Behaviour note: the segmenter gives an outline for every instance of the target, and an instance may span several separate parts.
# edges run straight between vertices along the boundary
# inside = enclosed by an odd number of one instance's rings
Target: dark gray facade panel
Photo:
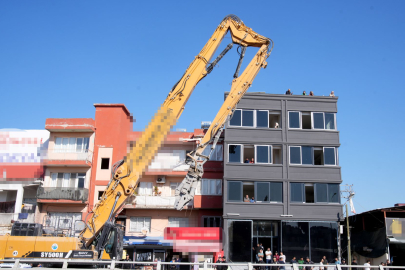
[[[243,217],[243,219],[247,218],[260,219],[280,219],[280,215],[284,215],[283,204],[279,203],[275,204],[271,203],[225,203],[223,211],[225,217],[229,214],[239,214],[239,217]],[[238,216],[233,216],[233,218],[238,218]]]
[[[341,168],[337,166],[307,166],[298,165],[294,166],[289,166],[288,171],[288,180],[323,180],[327,183],[328,181],[333,180],[337,181],[341,180]]]
[[[280,100],[260,99],[242,99],[239,103],[237,108],[240,109],[247,109],[266,110],[281,110],[281,102]]]
[[[271,165],[249,164],[240,164],[230,165],[228,162],[225,166],[224,172],[225,170],[224,176],[226,179],[233,180],[231,179],[238,180],[247,180],[251,181],[260,180],[277,180],[282,179],[283,171],[282,165]]]
[[[227,139],[227,143],[233,143],[231,142],[246,144],[256,144],[260,143],[265,144],[270,144],[274,143],[277,144],[281,144],[282,138],[282,129],[274,129],[252,128],[238,128],[228,127],[226,132],[228,132]]]
[[[306,219],[309,220],[323,220],[338,221],[339,219],[343,219],[342,210],[342,205],[338,204],[294,204],[289,204],[289,215],[293,215],[289,219],[293,220],[297,219],[302,220]]]
[[[305,102],[300,100],[301,101],[288,100],[287,103],[287,110],[290,111],[298,111],[319,112],[332,112],[336,113],[337,111],[337,104],[335,99],[332,100],[335,102],[326,102],[322,100],[316,101],[311,101],[305,100]]]
[[[289,129],[288,132],[288,142],[291,146],[291,144],[307,145],[316,146],[340,146],[339,135],[339,131],[328,131],[306,130],[293,130]]]

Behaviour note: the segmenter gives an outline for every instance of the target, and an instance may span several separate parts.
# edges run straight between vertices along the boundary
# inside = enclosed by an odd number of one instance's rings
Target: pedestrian
[[[314,96],[313,90],[312,92],[311,90],[309,96]]]
[[[260,252],[258,254],[259,261],[261,259],[263,262],[264,254],[262,249],[260,249]]]
[[[222,270],[222,266],[220,266],[220,263],[222,263],[222,257],[220,256],[219,255],[215,265],[215,269],[218,270]]]
[[[273,262],[276,263],[278,262],[280,257],[277,251],[276,251],[274,256],[273,257]]]
[[[299,266],[300,265],[304,264],[305,261],[304,260],[302,256],[298,261]],[[304,268],[301,266],[298,268],[301,270]]]
[[[310,264],[308,265],[313,264],[314,264],[313,260],[312,262],[309,257],[307,257],[305,263],[303,264]],[[313,266],[305,266],[305,270],[312,270],[313,268]]]
[[[132,265],[128,263],[124,264],[122,264],[122,268],[125,269],[132,269],[131,265],[132,267]],[[129,254],[126,254],[126,259],[124,259],[125,262],[129,262],[132,261],[130,258]]]
[[[227,263],[226,257],[224,256],[222,256],[222,263]],[[224,270],[228,269],[228,266],[224,265],[222,266],[222,270]]]
[[[351,264],[354,265],[358,265],[356,257],[355,259],[354,257]],[[357,267],[352,267],[352,270],[357,270]]]
[[[323,265],[325,264],[323,264],[324,260],[322,259],[321,258],[319,270],[324,270],[325,269]]]
[[[341,265],[347,265],[346,260],[344,259],[342,259]]]
[[[272,263],[272,253],[269,247],[266,252],[265,250],[266,262],[266,264]],[[266,269],[268,270],[271,268],[267,266],[266,265]]]
[[[386,264],[384,265],[388,266],[392,266],[392,264],[388,258],[386,261]],[[386,268],[386,270],[390,270],[390,268]]]
[[[262,258],[260,256],[259,259],[257,263],[260,264],[264,264],[264,262]],[[258,265],[257,270],[264,270],[265,267],[261,266],[259,266]]]
[[[261,244],[257,243],[257,246],[252,248],[254,250],[255,254],[256,262],[258,262],[259,258],[258,259],[258,254],[260,251],[260,245]]]
[[[292,95],[292,93],[290,89],[288,89],[285,94],[288,95]]]
[[[367,266],[363,269],[366,270],[370,270],[370,263],[372,262],[368,259],[364,265],[365,266]]]
[[[284,259],[285,257],[280,256],[280,259],[278,263],[279,264],[283,265],[284,266],[280,266],[279,269],[281,270],[285,270],[285,263]],[[279,253],[282,254],[282,252]]]
[[[296,264],[297,262],[295,255],[290,262],[290,264]]]
[[[323,256],[324,264],[324,265],[328,265],[328,259],[327,261],[326,256]]]
[[[280,260],[282,258],[284,262],[285,265],[286,260],[286,256],[282,253],[284,252],[280,252]]]

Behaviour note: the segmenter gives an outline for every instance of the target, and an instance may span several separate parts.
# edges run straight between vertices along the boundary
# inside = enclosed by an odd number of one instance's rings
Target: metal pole
[[[349,222],[349,218],[348,205],[346,202],[346,215],[347,237],[348,245],[347,249],[348,257],[348,263],[350,266],[352,262],[351,259],[351,248],[350,233]],[[347,269],[350,270],[351,270],[351,268]]]

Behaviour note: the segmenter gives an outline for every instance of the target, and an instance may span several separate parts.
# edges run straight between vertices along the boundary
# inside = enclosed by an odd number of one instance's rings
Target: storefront
[[[294,256],[298,258],[303,257],[303,258],[310,257],[314,262],[318,262],[325,255],[328,259],[337,257],[338,253],[338,223],[327,221],[323,222],[313,221],[275,221],[253,220],[227,220],[228,237],[227,242],[227,250],[228,258],[234,262],[252,262],[255,258],[251,247],[255,247],[258,243],[263,245],[265,249],[270,248],[273,253],[278,252],[282,252],[290,259]]]

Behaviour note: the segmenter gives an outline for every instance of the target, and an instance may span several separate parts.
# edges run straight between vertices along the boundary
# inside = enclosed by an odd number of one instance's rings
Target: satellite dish
[[[146,227],[144,227],[141,229],[141,233],[144,235],[148,235],[147,234],[149,231],[150,230]]]

